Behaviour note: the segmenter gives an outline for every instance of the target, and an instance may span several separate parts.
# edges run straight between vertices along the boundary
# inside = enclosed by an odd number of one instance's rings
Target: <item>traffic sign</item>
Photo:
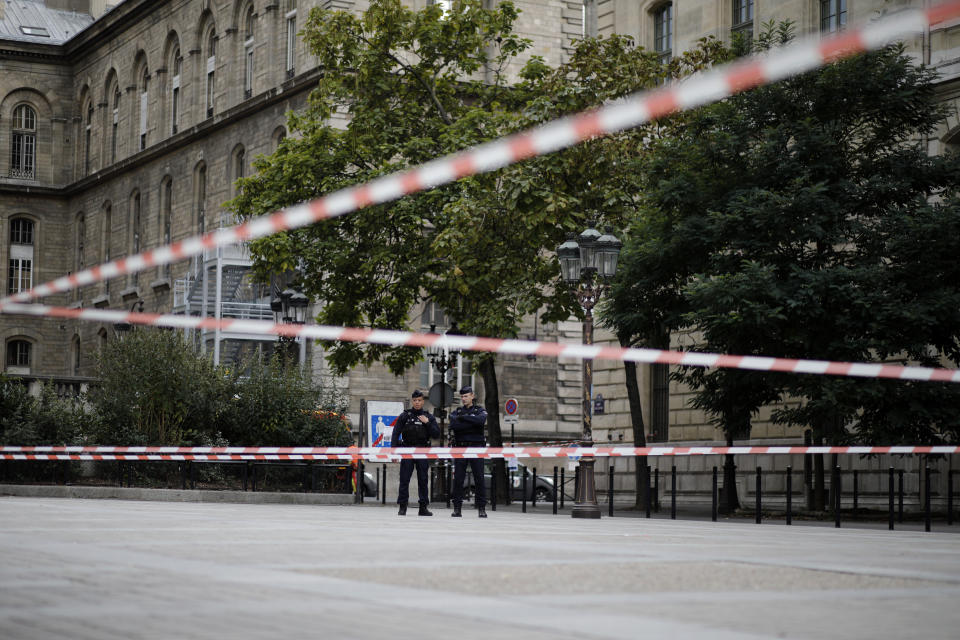
[[[510,398],[506,400],[504,407],[505,413],[509,416],[515,416],[518,412],[518,401],[514,398]]]
[[[504,423],[507,424],[518,424],[519,422],[519,416],[515,415],[508,415],[504,417]]]

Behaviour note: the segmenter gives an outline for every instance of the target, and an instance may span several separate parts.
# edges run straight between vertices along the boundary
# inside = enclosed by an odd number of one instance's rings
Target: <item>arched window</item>
[[[144,64],[139,77],[138,90],[140,98],[139,111],[139,138],[138,149],[141,151],[145,149],[147,145],[147,136],[149,85],[149,71]]]
[[[161,230],[162,242],[164,246],[169,245],[171,241],[172,198],[173,191],[172,186],[172,179],[168,175],[161,184]],[[162,265],[160,272],[160,277],[170,279],[170,263]]]
[[[201,234],[206,233],[205,205],[207,184],[207,172],[205,164],[200,163],[195,171],[195,183],[194,187],[196,219],[197,232]]]
[[[87,104],[84,128],[84,175],[88,175],[91,171],[91,153],[93,141],[92,137],[94,109],[91,99]]]
[[[8,276],[7,293],[11,294],[29,290],[32,286],[32,275],[34,268],[34,224],[31,220],[24,218],[13,218],[10,222]]]
[[[115,163],[117,159],[117,154],[119,121],[119,117],[121,94],[119,86],[115,86],[113,95],[112,108],[111,144],[111,163]]]
[[[214,111],[216,52],[217,38],[215,28],[211,27],[207,35],[206,42],[206,51],[207,55],[206,62],[206,109],[207,117],[213,117]]]
[[[171,111],[171,133],[176,134],[178,130],[178,126],[180,111],[180,89],[181,79],[182,61],[179,47],[174,50],[172,62],[173,73],[171,82],[172,86]]]
[[[847,4],[846,0],[820,0],[820,27],[821,33],[834,33],[845,29],[847,16]]]
[[[81,365],[81,343],[79,335],[75,334],[72,340],[71,348],[72,364],[72,374],[79,377]]]
[[[672,32],[673,28],[672,9],[672,3],[669,2],[664,4],[656,6],[653,10],[654,32],[654,49],[658,56],[661,63],[668,63],[672,58]]]
[[[295,76],[296,60],[296,53],[297,31],[296,27],[297,21],[297,0],[287,0],[287,11],[285,16],[286,24],[286,74],[288,78]]]
[[[31,365],[32,355],[32,345],[29,341],[21,339],[14,339],[7,342],[6,347],[6,371],[12,373],[29,374]]]
[[[134,191],[131,197],[130,214],[130,251],[128,255],[132,256],[141,252],[141,234],[142,230],[141,223],[141,196],[139,191]],[[128,275],[128,286],[137,287],[139,282],[139,273],[133,273]]]
[[[22,104],[16,107],[13,113],[11,147],[11,161],[9,176],[13,178],[30,179],[35,179],[36,147],[36,138],[37,120],[35,110],[28,105]]]
[[[240,192],[236,181],[245,176],[245,148],[241,145],[237,145],[234,149],[232,156],[232,167],[233,171],[232,180],[234,184],[234,195]]]
[[[102,253],[104,263],[110,262],[112,254],[112,206],[110,202],[106,202],[103,207],[103,220],[102,243]],[[110,290],[110,279],[103,279],[103,288],[104,294],[109,296]]]
[[[76,221],[75,264],[76,273],[82,271],[85,267],[85,236],[86,232],[85,215],[81,212],[77,217]],[[75,296],[79,296],[79,287],[75,291]]]
[[[253,6],[251,5],[247,8],[244,23],[244,98],[251,98],[253,86],[254,62],[254,38],[255,16]]]
[[[285,139],[287,134],[285,127],[279,126],[274,131],[272,137],[273,145],[273,149],[276,150],[279,146],[281,142]]]

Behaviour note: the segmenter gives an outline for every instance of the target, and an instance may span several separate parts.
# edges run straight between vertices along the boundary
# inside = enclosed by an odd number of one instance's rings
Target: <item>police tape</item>
[[[607,457],[733,455],[792,455],[815,454],[870,455],[947,455],[960,453],[960,446],[944,445],[930,446],[905,445],[899,446],[703,446],[635,447],[630,446],[570,447],[551,446],[533,447],[433,447],[411,448],[361,447],[181,447],[119,446],[0,446],[0,460],[50,461],[63,460],[178,461],[265,461],[364,460],[374,462],[393,462],[405,459],[483,459]]]
[[[821,38],[820,34],[765,54],[703,72],[682,82],[651,91],[640,92],[600,108],[576,114],[361,184],[333,192],[323,197],[225,228],[82,270],[1,299],[0,312],[7,312],[10,303],[27,301],[197,255],[206,250],[244,242],[347,214],[369,206],[384,203],[466,177],[496,170],[526,159],[557,151],[596,137],[629,129],[672,113],[704,105],[752,88],[805,72],[830,62],[881,46],[904,35],[921,32],[932,25],[960,16],[960,0],[952,0],[927,9],[898,12],[859,28],[851,28],[834,36]]]
[[[453,350],[518,355],[526,355],[667,364],[684,366],[730,368],[753,371],[960,383],[960,370],[861,362],[844,362],[759,356],[749,356],[668,350],[490,338],[462,335],[450,335],[316,325],[303,325],[254,320],[205,318],[174,314],[153,314],[101,309],[82,309],[30,304],[12,304],[7,307],[11,313],[113,323],[122,323],[185,329],[213,329],[251,334],[299,337],[330,341],[342,341],[413,347],[439,347]]]

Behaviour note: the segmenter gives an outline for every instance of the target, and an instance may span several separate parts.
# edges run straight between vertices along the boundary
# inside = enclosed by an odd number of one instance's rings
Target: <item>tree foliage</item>
[[[752,91],[699,110],[669,136],[653,140],[644,165],[644,212],[632,229],[607,321],[617,328],[661,347],[671,332],[690,327],[700,331],[699,348],[716,352],[834,360],[915,362],[929,366],[960,362],[960,278],[954,256],[960,254],[959,164],[956,156],[929,157],[922,142],[945,117],[935,101],[932,71],[916,66],[896,45]],[[761,374],[741,371],[690,369],[678,374],[697,391],[696,405],[711,412],[732,437],[749,434],[749,418],[760,406],[780,397],[798,399],[774,412],[776,421],[813,427],[815,437],[840,443],[855,438],[872,442],[937,442],[958,435],[956,386],[873,381],[820,376]]]

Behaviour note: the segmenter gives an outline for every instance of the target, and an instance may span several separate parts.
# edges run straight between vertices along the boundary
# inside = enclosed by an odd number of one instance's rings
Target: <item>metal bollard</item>
[[[855,469],[853,472],[853,501],[854,517],[858,508],[858,491],[859,487],[858,478],[858,470]]]
[[[560,471],[560,509],[564,509],[565,489],[565,468],[561,466]]]
[[[712,475],[712,501],[711,518],[713,522],[716,522],[718,518],[718,470],[717,466],[713,466]]]
[[[671,468],[671,519],[676,519],[676,482],[677,478],[676,471],[676,467],[674,464]]]
[[[558,512],[558,467],[554,465],[553,472],[553,484],[554,488],[553,495],[553,507],[552,511],[555,516]],[[560,489],[562,492],[562,487]]]
[[[761,476],[762,472],[760,466],[756,466],[755,500],[755,524],[761,524],[762,518],[762,493]]]
[[[948,484],[947,509],[947,524],[952,526],[954,515],[954,501],[953,478],[954,470],[948,470],[947,476]]]
[[[614,497],[614,488],[613,484],[614,480],[614,466],[610,464],[609,469],[608,494],[609,506],[609,516],[612,517],[614,516],[614,505],[613,501]]]
[[[496,511],[497,505],[497,474],[498,467],[495,463],[491,469],[491,487],[489,499],[491,508],[492,511]]]
[[[536,494],[537,490],[537,470],[533,468],[532,477],[532,485],[531,504],[532,508],[536,507],[537,498]]]
[[[898,501],[898,522],[903,523],[904,501],[904,469],[898,469],[898,494],[899,492]]]
[[[243,491],[247,492],[248,488],[248,473],[249,463],[245,460],[241,469],[242,481]]]
[[[646,518],[651,518],[651,511],[652,509],[651,504],[652,498],[650,488],[650,470],[649,465],[645,464],[643,474],[643,485],[644,489]]]
[[[925,524],[925,531],[930,533],[931,529],[931,469],[929,465],[925,465],[924,472],[925,487],[924,496]]]
[[[387,465],[383,463],[382,468],[382,477],[383,475],[381,494],[381,504],[384,505],[386,504],[387,482]]]
[[[838,464],[834,469],[834,478],[831,489],[833,491],[834,499],[835,528],[840,528],[841,526],[840,514],[841,506],[841,470]]]
[[[792,525],[792,466],[788,465],[786,469],[786,525]]]
[[[525,513],[527,512],[527,480],[528,472],[525,466],[524,468],[522,478],[522,512]]]
[[[659,467],[655,468],[654,483],[654,492],[655,510],[658,514],[660,510],[659,489]]]
[[[452,478],[451,473],[452,469],[451,464],[448,460],[444,465],[445,469],[445,488],[446,507],[450,508],[451,501],[452,483]],[[491,510],[495,510],[493,506]]]
[[[894,474],[895,472],[894,467],[889,467],[888,477],[889,481],[888,488],[889,510],[889,517],[888,530],[894,530]]]
[[[574,485],[574,493],[575,501],[579,495],[579,490],[578,492],[580,480],[580,466],[578,465],[575,470]]]

